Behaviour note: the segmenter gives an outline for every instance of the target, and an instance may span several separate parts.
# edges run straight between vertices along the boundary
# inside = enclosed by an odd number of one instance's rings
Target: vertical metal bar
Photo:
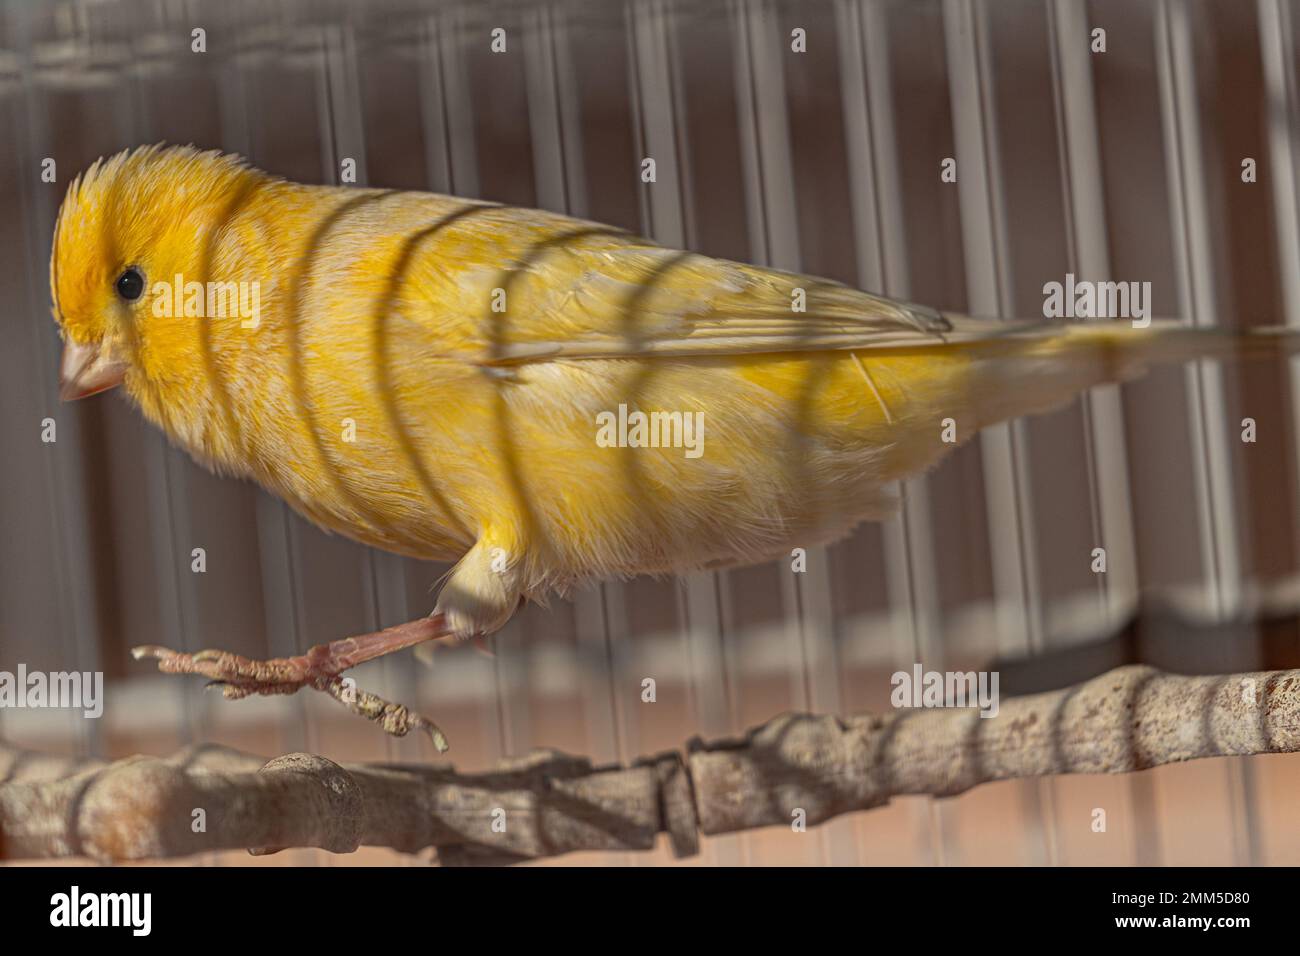
[[[986,316],[1005,316],[1012,312],[1004,201],[1000,181],[997,133],[984,10],[972,0],[944,0],[943,17],[956,143],[959,193],[970,312]],[[986,428],[980,434],[1000,651],[1031,651],[1040,648],[1042,614],[1035,541],[1030,522],[1033,511],[1027,468],[1028,442],[1022,420]],[[1022,788],[1031,805],[1033,828],[1046,837],[1040,851],[1048,862],[1054,858],[1054,835],[1042,803],[1051,799],[1050,786],[1030,784]]]
[[[311,641],[303,634],[304,604],[301,545],[289,505],[260,489],[256,496],[255,519],[267,652],[269,657],[285,657],[303,652]],[[222,143],[228,149],[240,152],[254,163],[267,159],[250,120],[250,103],[256,103],[256,93],[248,82],[257,53],[244,54],[239,38],[257,26],[246,7],[237,7],[230,22],[235,34],[234,52],[221,67],[221,80],[218,91]],[[302,692],[286,697],[277,697],[262,704],[273,706],[278,718],[276,749],[286,752],[317,749],[317,737],[311,697]],[[294,851],[298,861],[320,866],[325,862],[324,850]]]
[[[355,35],[351,23],[325,25],[322,33],[319,119],[321,123],[323,181],[339,184],[343,157],[353,159],[356,164],[356,186],[369,185],[361,89]],[[374,630],[404,622],[410,618],[402,559],[396,555],[365,547],[361,549],[363,584],[369,628]],[[393,700],[412,700],[417,692],[417,683],[409,655],[386,656],[379,663],[386,694]],[[397,738],[385,736],[388,759],[397,759],[401,752]],[[425,754],[427,739],[421,733],[410,738],[419,753]]]
[[[557,31],[551,4],[542,4],[525,13],[523,44],[530,131],[533,139],[533,161],[537,202],[539,208],[570,214],[573,203],[570,187],[575,187],[575,192],[585,194],[581,180],[572,183],[566,173],[570,159],[580,159],[580,143],[575,139],[577,131],[572,124],[572,104],[568,104],[569,120],[568,124],[561,105],[560,72],[557,62]]]
[[[1004,316],[1012,311],[1004,203],[998,169],[996,126],[983,11],[973,0],[944,0],[944,27],[957,148],[959,196],[971,312],[988,316]],[[1038,645],[1041,619],[1033,542],[1027,524],[1032,511],[1024,468],[1026,439],[1019,421],[983,430],[981,448],[985,472],[999,631],[1006,650],[1020,650]]]
[[[587,214],[587,192],[582,160],[581,118],[566,25],[554,4],[544,4],[528,14],[524,48],[538,206],[582,218]],[[584,715],[587,752],[594,761],[623,761],[627,756],[622,748],[620,710],[616,697],[613,665],[616,660],[609,611],[624,607],[622,582],[612,581],[578,591],[573,598],[577,672],[574,695]],[[602,858],[603,864],[627,866],[633,862],[631,854],[621,853]],[[623,616],[620,637],[626,637],[626,620]]]
[[[1065,0],[1050,0],[1047,8],[1054,91],[1068,227],[1069,268],[1080,277],[1094,282],[1112,279],[1105,215],[1105,203],[1086,5]],[[1092,388],[1083,398],[1094,531],[1098,545],[1106,549],[1108,574],[1098,576],[1105,620],[1114,624],[1135,606],[1140,588],[1128,477],[1129,471],[1120,386],[1106,385]],[[1139,860],[1152,864],[1157,843],[1145,837],[1156,824],[1149,816],[1134,832]],[[1135,791],[1149,784],[1131,776],[1126,788],[1133,809],[1150,806],[1150,801],[1136,798]]]
[[[563,159],[560,172],[565,183],[569,214],[584,219],[588,214],[587,178],[582,147],[582,120],[577,76],[574,67],[574,53],[571,46],[569,21],[559,5],[553,5],[549,8],[552,44],[550,58],[553,65],[557,114],[563,148]]]
[[[1291,5],[1285,0],[1258,0],[1260,35],[1265,85],[1268,99],[1267,111],[1270,179],[1274,192],[1274,203],[1285,321],[1288,326],[1300,328],[1300,95],[1296,74],[1297,53]],[[1300,362],[1292,358],[1289,369],[1293,429],[1300,421]],[[1300,480],[1300,441],[1293,441],[1293,451],[1297,457],[1293,465],[1295,476]]]
[[[1184,3],[1159,0],[1157,7],[1157,56],[1175,243],[1175,262],[1180,300],[1195,326],[1216,325],[1214,263],[1197,106],[1193,43],[1189,9]],[[1217,363],[1203,362],[1187,366],[1186,381],[1192,417],[1192,435],[1197,461],[1198,520],[1204,542],[1203,567],[1216,614],[1230,613],[1241,605],[1243,573],[1237,547],[1238,533],[1226,438],[1222,368]]]
[[[1156,52],[1173,225],[1174,252],[1180,302],[1194,325],[1204,327],[1217,325],[1213,250],[1197,101],[1191,13],[1185,3],[1158,0],[1156,11]],[[1203,569],[1214,615],[1227,616],[1241,608],[1244,585],[1236,515],[1222,367],[1215,363],[1200,362],[1187,366],[1185,376],[1196,470],[1197,514],[1204,549]],[[1234,850],[1238,863],[1247,864],[1256,859],[1253,821],[1255,801],[1252,768],[1245,760],[1227,763]]]
[[[1096,107],[1094,100],[1086,5],[1064,0],[1051,0],[1047,8],[1054,73],[1054,90],[1062,140],[1061,151],[1070,231],[1071,267],[1082,277],[1096,282],[1111,279]],[[1093,387],[1083,398],[1091,467],[1090,482],[1094,497],[1094,521],[1101,545],[1106,549],[1108,574],[1099,577],[1108,618],[1116,621],[1131,609],[1139,590],[1123,416],[1119,385]]]
[[[492,637],[495,704],[502,755],[511,756],[527,753],[531,748],[534,735],[532,705],[529,693],[530,683],[529,657],[535,646],[525,638],[529,630],[539,622],[541,629],[548,626],[548,621],[536,622],[517,616],[508,625]],[[508,47],[505,56],[518,57],[524,49],[529,31],[526,15],[509,19],[510,33],[519,36],[521,42]],[[474,81],[485,84],[490,92],[512,82],[515,75],[511,69],[497,70],[490,80],[486,71],[476,70],[471,75]],[[487,30],[468,29],[462,35],[467,49],[473,45],[487,42]],[[490,159],[486,167],[491,175],[492,164]],[[493,25],[508,21],[494,19]],[[482,56],[481,50],[473,55]]]
[[[188,651],[198,650],[197,591],[189,556],[192,547],[202,545],[194,542],[189,510],[190,504],[189,485],[185,471],[188,464],[163,433],[149,434],[144,445],[147,461],[146,476],[151,502],[151,528],[152,550],[156,564],[155,595],[164,632],[171,634],[178,647]],[[203,740],[205,719],[211,699],[210,695],[193,693],[194,687],[187,681],[180,681],[168,693],[179,694],[180,709],[185,716],[185,727],[177,729],[186,744]]]
[[[857,267],[860,286],[900,299],[910,299],[907,246],[893,109],[888,25],[884,0],[836,0],[842,91],[848,153]],[[895,486],[900,500],[899,513],[882,525],[891,627],[892,658],[898,667],[907,668],[919,661],[936,668],[941,661],[942,647],[938,632],[940,616],[928,478],[922,475]],[[909,802],[906,806],[925,815],[919,826],[928,836],[916,846],[918,855],[941,865],[945,859],[941,804],[937,801]]]
[[[586,180],[582,172],[582,137],[578,96],[572,70],[567,27],[554,4],[545,4],[528,13],[524,46],[536,186],[539,207],[581,217],[587,214]],[[609,612],[611,607],[623,607],[621,582],[605,582],[594,588],[580,590],[573,597],[579,687],[575,694],[583,705],[589,754],[597,761],[624,759],[619,730],[621,722],[611,667],[614,654]],[[621,853],[614,862],[628,864],[631,858]]]
[[[584,598],[577,610],[579,640],[588,655],[599,655],[600,664],[584,668],[589,673],[587,693],[594,702],[593,712],[608,714],[607,722],[588,734],[595,747],[594,756],[623,762],[635,756],[628,748],[629,727],[634,726],[639,697],[629,697],[625,691],[640,683],[622,673],[630,658],[629,639],[630,635],[625,584],[620,581],[603,582],[592,597]],[[565,179],[569,214],[584,219],[590,214],[582,136],[582,122],[579,87],[571,38],[572,20],[556,24],[553,33],[553,61],[556,74],[558,117],[564,150],[561,172]],[[553,23],[560,17],[552,6]]]
[[[267,656],[290,656],[302,650],[302,610],[297,561],[292,538],[292,517],[288,505],[259,490],[256,499],[255,518],[265,620]],[[234,51],[222,68],[219,84],[219,110],[223,144],[227,149],[239,152],[256,162],[259,153],[248,114],[249,95],[243,57],[236,39]],[[285,750],[309,750],[307,698],[302,693],[281,699],[278,727],[279,748]],[[237,37],[245,27],[242,18],[233,21]]]
[[[187,469],[191,466],[184,453],[172,444],[165,433],[151,427],[144,444],[150,513],[151,552],[155,563],[155,597],[163,630],[183,651],[199,650],[197,611],[198,601],[196,576],[189,567],[191,548],[202,545],[194,540]],[[128,142],[150,142],[150,113],[144,87],[145,80],[133,56],[132,65],[124,72],[129,95],[115,99],[116,125],[128,131]],[[201,741],[211,699],[206,695],[195,695],[185,681],[167,691],[178,695],[179,708],[185,716],[185,726],[178,731],[186,744]]]
[[[479,198],[480,192],[472,113],[458,27],[461,22],[454,9],[425,19],[423,43],[425,67],[420,74],[420,96],[426,147],[426,161],[430,186],[435,190],[467,198]]]
[[[464,52],[463,8],[452,7],[424,19],[422,35],[423,66],[420,72],[420,106],[423,123],[428,187],[434,191],[466,198],[479,198],[481,194],[472,106]],[[475,689],[480,717],[485,725],[495,728],[498,754],[504,756],[509,746],[501,701],[497,665],[494,660],[490,669],[476,667],[465,668],[463,678],[481,682]],[[441,674],[439,668],[422,668],[418,675],[421,686],[421,698],[437,699]]]
[[[481,179],[477,150],[472,147],[476,137],[470,74],[465,59],[471,44],[485,42],[486,37],[468,26],[472,17],[468,7],[452,7],[441,23],[441,83],[444,96],[442,110],[448,124],[448,149],[457,195],[469,197],[481,196]],[[484,698],[483,716],[497,731],[498,756],[517,755],[521,741],[527,738],[527,702],[517,703],[507,689],[522,684],[524,677],[511,643],[517,635],[522,622],[516,620],[494,638],[496,652],[491,661],[492,680],[490,701]]]
[[[743,0],[733,5],[733,24],[736,35],[737,102],[752,261],[795,272],[802,268],[795,203],[795,187],[781,42],[775,15],[769,0]],[[836,713],[841,711],[830,589],[828,548],[817,546],[806,549],[810,573],[796,575],[780,564],[783,612],[792,653],[789,670],[793,704],[800,709]],[[846,834],[853,828],[850,820],[837,820],[817,829],[818,849],[823,866],[832,863],[832,846],[838,866],[856,863],[856,848]]]
[[[686,172],[682,158],[687,150],[677,139],[685,130],[678,125],[670,57],[667,15],[661,0],[640,0],[629,5],[629,39],[631,54],[634,125],[640,154],[656,158],[658,183],[644,184],[640,193],[643,220],[652,235],[664,242],[685,246],[694,232],[685,209],[689,201],[684,184]]]
[[[82,410],[64,405],[56,415],[59,440],[42,459],[50,492],[50,530],[57,564],[53,570],[58,604],[59,638],[67,658],[81,671],[101,671],[102,609],[99,605],[99,590],[92,585],[96,572],[89,535],[91,506],[88,487]],[[23,198],[29,287],[35,291],[46,287],[47,264],[37,259],[35,251],[52,248],[57,193],[37,188],[41,157],[51,156],[51,137],[34,77],[32,25],[28,8],[11,3],[6,11],[9,37],[20,58],[23,121],[15,129],[19,154],[27,159],[19,164],[32,187],[18,190]],[[28,344],[43,395],[57,396],[57,382],[45,373],[58,368],[62,343],[52,322],[31,322]],[[78,711],[68,710],[69,734],[81,755],[101,756],[103,743],[98,721],[84,719]],[[33,304],[32,316],[43,310]]]
[[[671,12],[661,0],[642,0],[627,7],[631,56],[634,121],[640,155],[656,159],[657,182],[643,185],[640,196],[645,233],[668,246],[689,248],[693,231],[689,215],[689,189],[683,157],[687,155],[684,123],[680,121],[670,40],[672,33]],[[724,734],[735,729],[725,672],[718,573],[700,572],[682,576],[683,631],[696,729],[703,736]],[[740,841],[733,836],[710,840],[706,853],[716,864],[740,863]]]

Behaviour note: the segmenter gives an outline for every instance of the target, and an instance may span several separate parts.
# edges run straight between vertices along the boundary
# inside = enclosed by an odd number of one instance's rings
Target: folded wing
[[[1045,323],[997,322],[942,315],[934,310],[868,294],[831,281],[666,249],[623,235],[586,235],[570,243],[554,242],[540,255],[504,273],[501,281],[509,287],[510,309],[488,318],[489,355],[483,364],[505,366],[557,360],[724,356],[851,350],[931,348],[973,340],[1049,332]]]

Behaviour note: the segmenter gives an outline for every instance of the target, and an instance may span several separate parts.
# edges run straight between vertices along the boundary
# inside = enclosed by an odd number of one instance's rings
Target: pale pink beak
[[[126,364],[111,357],[101,347],[65,341],[60,372],[60,398],[65,401],[80,399],[112,388],[122,383],[126,368]]]

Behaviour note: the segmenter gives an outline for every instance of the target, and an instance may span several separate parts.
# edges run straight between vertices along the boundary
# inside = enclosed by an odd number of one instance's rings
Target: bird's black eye
[[[134,267],[130,267],[123,272],[116,282],[115,287],[118,294],[126,301],[134,301],[140,297],[144,289],[144,280],[139,270]]]

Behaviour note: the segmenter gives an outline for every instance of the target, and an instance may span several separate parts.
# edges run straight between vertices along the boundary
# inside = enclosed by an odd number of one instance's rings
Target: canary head
[[[246,167],[237,157],[185,147],[149,146],[98,161],[70,185],[56,221],[50,276],[53,312],[66,345],[60,374],[62,398],[80,398],[123,384],[135,395],[148,385],[163,389],[191,363],[194,323],[155,306],[155,298],[179,276],[192,276],[212,266],[204,260],[231,196],[255,181],[268,178]]]

